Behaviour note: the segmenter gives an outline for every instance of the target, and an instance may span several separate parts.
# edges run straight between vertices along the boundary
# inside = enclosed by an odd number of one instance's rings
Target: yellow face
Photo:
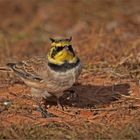
[[[66,63],[64,62],[71,63],[75,63],[77,59],[77,57],[76,57],[74,52],[72,48],[71,41],[70,43],[71,39],[55,40],[53,38],[52,42],[51,46],[52,46],[48,55],[48,59],[51,63],[59,65]]]

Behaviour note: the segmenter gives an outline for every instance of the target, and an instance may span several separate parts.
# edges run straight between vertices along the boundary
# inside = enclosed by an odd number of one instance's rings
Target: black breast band
[[[73,68],[79,65],[80,61],[78,58],[77,61],[74,63],[69,63],[65,62],[64,64],[60,65],[53,64],[49,62],[48,61],[48,66],[53,70],[55,71],[64,72]]]

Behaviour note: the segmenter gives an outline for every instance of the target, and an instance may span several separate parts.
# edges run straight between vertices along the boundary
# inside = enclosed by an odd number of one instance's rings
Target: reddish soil
[[[31,95],[30,88],[28,87],[13,74],[0,72],[0,138],[17,138],[17,132],[15,137],[8,133],[7,127],[17,126],[19,128],[27,124],[33,126],[38,125],[43,127],[53,123],[64,124],[69,128],[77,128],[83,130],[87,126],[96,133],[105,134],[104,138],[112,138],[112,132],[106,130],[109,128],[120,130],[127,125],[132,124],[136,124],[136,126],[140,119],[140,37],[140,12],[139,5],[137,0],[127,2],[126,0],[104,1],[91,0],[87,1],[83,0],[82,1],[50,0],[46,1],[42,0],[39,2],[36,0],[25,0],[17,1],[6,0],[0,2],[0,65],[3,66],[8,62],[13,62],[37,55],[46,55],[50,45],[48,37],[62,37],[73,36],[73,45],[83,64],[83,70],[78,81],[72,88],[78,95],[78,97],[72,98],[64,96],[62,99],[63,105],[65,106],[64,110],[58,108],[54,100],[49,99],[45,102],[50,105],[48,111],[56,116],[55,117],[43,118],[40,111],[37,111],[36,107],[36,103]],[[82,138],[93,138],[86,133]],[[71,138],[60,137],[64,139],[80,138],[76,136]],[[140,130],[140,126],[136,132]],[[1,132],[5,129],[4,133]]]

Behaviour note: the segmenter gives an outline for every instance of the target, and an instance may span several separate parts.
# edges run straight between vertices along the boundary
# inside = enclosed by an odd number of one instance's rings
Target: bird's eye
[[[57,52],[64,50],[63,49],[63,47],[56,47],[55,50]]]
[[[71,45],[69,45],[68,48],[70,51],[73,51],[73,49]]]
[[[75,56],[74,50],[73,49],[71,45],[69,45],[68,48],[71,53]]]
[[[69,51],[73,53],[74,54],[75,54],[73,49],[71,45],[68,46]]]

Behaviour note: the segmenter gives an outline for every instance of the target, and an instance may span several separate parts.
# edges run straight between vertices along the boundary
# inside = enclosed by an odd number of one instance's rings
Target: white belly
[[[65,90],[69,88],[75,83],[79,76],[81,72],[81,64],[79,63],[80,64],[76,66],[76,67],[66,71],[67,72],[58,72],[51,70],[51,75],[53,75],[52,84],[53,86],[58,88],[59,86],[61,90]]]
[[[32,92],[34,96],[48,97],[53,95],[53,93],[57,96],[59,97],[63,95],[63,91],[68,89],[69,88],[75,83],[79,76],[81,72],[81,65],[79,62],[79,66],[78,64],[75,68],[65,71],[67,72],[57,72],[53,70],[50,70],[50,75],[51,73],[50,79],[44,79],[41,83],[37,83],[26,81],[26,84],[30,86],[31,88],[32,86]]]

